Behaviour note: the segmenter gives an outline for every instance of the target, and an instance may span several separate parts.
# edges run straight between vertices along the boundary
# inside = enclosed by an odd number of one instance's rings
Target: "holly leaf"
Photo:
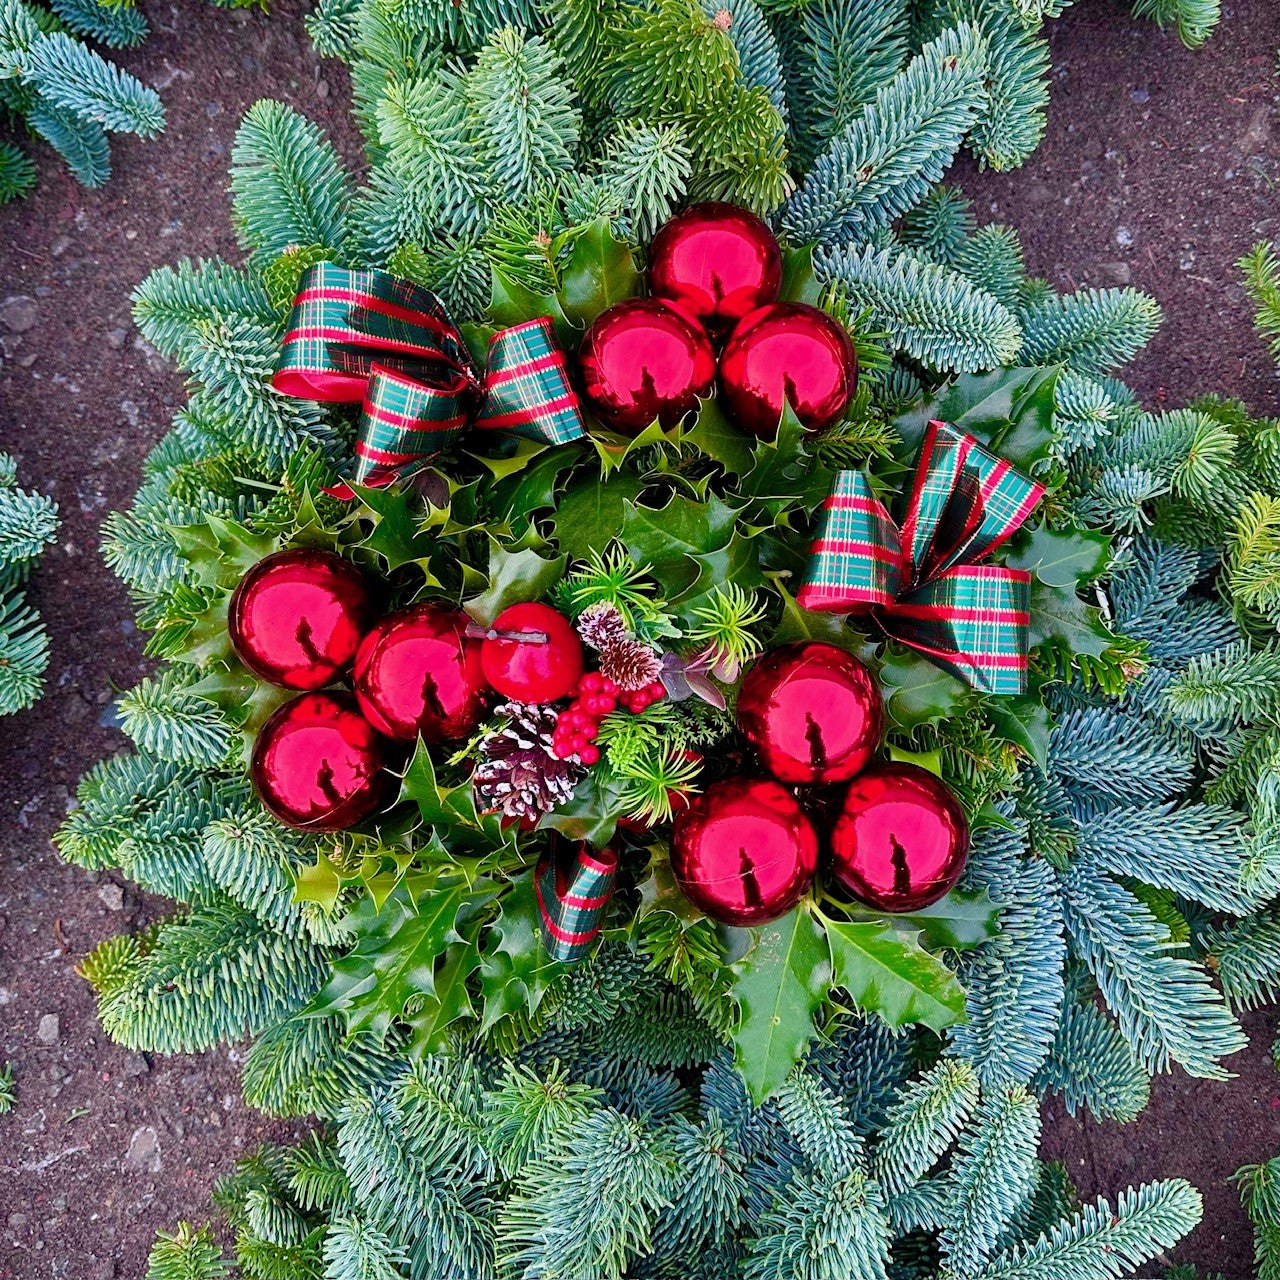
[[[732,992],[740,1007],[740,1020],[732,1035],[735,1063],[744,1078],[753,1101],[759,1106],[782,1085],[793,1067],[802,1059],[816,1033],[815,1017],[830,988],[832,979],[831,956],[819,925],[808,911],[795,909],[778,921],[750,930],[755,942],[744,958],[734,964]]]
[[[561,287],[558,294],[564,314],[577,327],[584,330],[601,312],[614,303],[634,295],[639,291],[640,275],[630,246],[614,237],[609,219],[601,217],[589,225],[576,237],[561,274]]]
[[[573,348],[581,334],[565,312],[556,294],[537,294],[495,267],[491,271],[492,288],[488,315],[493,324],[501,328],[511,327],[530,320],[548,318],[552,321],[556,339],[564,346]]]
[[[603,848],[613,838],[618,820],[626,812],[621,800],[622,783],[607,769],[591,769],[579,783],[571,797],[541,818],[537,828],[555,830],[573,841],[585,841],[597,848]]]
[[[397,803],[408,801],[416,804],[424,822],[452,852],[487,853],[514,844],[515,828],[504,830],[497,814],[480,814],[476,809],[473,791],[469,783],[448,787],[440,784],[430,752],[425,743],[419,739],[412,759],[401,780],[401,789]]]
[[[970,696],[970,689],[965,683],[925,658],[911,651],[891,645],[887,647],[880,666],[879,676],[889,717],[901,728],[912,729],[921,725],[937,723],[952,716]]]
[[[487,930],[480,956],[480,988],[483,1005],[479,1029],[482,1034],[504,1018],[515,1015],[532,1016],[563,969],[547,952],[542,941],[534,884],[534,871],[530,870],[513,879],[511,890],[502,898],[500,914]]]
[[[823,291],[813,267],[813,245],[807,245],[785,251],[782,266],[782,279],[779,297],[781,301],[800,302],[815,306],[820,304]]]
[[[511,443],[509,448],[499,456],[483,455],[469,451],[469,456],[473,457],[489,470],[495,479],[499,481],[524,470],[540,455],[547,451],[551,446],[545,442],[517,436]]]
[[[1086,605],[1073,588],[1050,587],[1034,579],[1032,583],[1029,631],[1031,648],[1044,643],[1066,648],[1073,654],[1100,657],[1112,646],[1115,638],[1106,625],[1098,608]]]
[[[646,565],[653,577],[663,584],[669,601],[674,601],[691,588],[700,576],[702,562],[727,550],[737,531],[737,516],[733,509],[715,495],[702,502],[677,494],[661,509],[635,505],[627,508],[620,537],[636,563]]]
[[[177,546],[179,556],[189,565],[197,582],[205,586],[234,587],[248,569],[279,547],[279,541],[275,536],[256,534],[237,522],[210,514],[198,525],[167,526]]]
[[[1048,459],[1055,439],[1053,421],[1057,368],[1006,368],[985,374],[965,374],[941,388],[932,398],[925,400],[894,421],[910,455],[918,453],[929,421],[943,420],[977,438],[992,451],[1028,473]]]
[[[694,425],[684,434],[683,439],[712,460],[721,464],[727,473],[740,476],[752,467],[755,441],[732,424],[724,413],[715,396],[700,401]]]
[[[372,527],[360,545],[380,555],[385,563],[387,571],[391,572],[410,562],[425,565],[432,549],[430,540],[423,537],[415,518],[410,490],[401,484],[378,488],[351,486],[361,503]]]
[[[793,596],[775,578],[773,588],[781,598],[783,606],[778,625],[771,639],[772,646],[801,641],[821,641],[848,649],[854,637],[845,620],[845,615],[827,612],[806,610],[800,607]]]
[[[964,991],[955,975],[940,959],[923,949],[914,935],[905,936],[888,919],[844,922],[826,920],[826,938],[835,980],[863,1010],[878,1013],[893,1028],[919,1023],[939,1032],[965,1019]]]
[[[541,599],[563,577],[567,559],[562,555],[548,560],[531,548],[511,551],[491,537],[488,570],[488,584],[485,590],[464,601],[465,610],[479,622],[489,626],[510,605],[524,601]]]
[[[1013,536],[1003,560],[1006,566],[1029,571],[1044,585],[1075,590],[1099,576],[1106,567],[1110,554],[1110,537],[1096,531],[1077,529],[1054,530],[1042,524],[1033,529],[1023,528]]]
[[[634,505],[644,486],[638,478],[630,475],[617,475],[602,483],[593,481],[574,486],[561,499],[554,516],[554,537],[560,549],[574,559],[585,559],[592,549],[602,550],[621,533],[628,512]]]
[[[1037,690],[1026,694],[1009,697],[993,697],[982,705],[995,730],[1006,740],[1023,750],[1043,771],[1047,771],[1049,742],[1053,724],[1052,716],[1040,697]]]
[[[818,463],[807,447],[810,437],[788,402],[784,407],[776,436],[772,441],[756,441],[753,451],[752,466],[741,478],[740,493],[766,503],[774,515],[785,507],[798,505],[807,511],[815,508],[829,496],[835,473]]]
[[[315,865],[305,865],[294,870],[294,887],[293,901],[301,903],[309,902],[319,904],[328,914],[334,910],[341,890],[342,882],[331,861],[322,851],[318,850]]]
[[[349,1035],[366,1030],[382,1044],[393,1020],[401,1015],[407,1002],[415,996],[435,992],[435,963],[450,941],[460,940],[455,929],[459,911],[470,894],[466,884],[460,883],[426,886],[418,897],[408,883],[402,883],[378,910],[364,898],[347,918],[357,938],[356,948],[333,962],[331,977],[304,1010],[309,1015],[340,1014],[345,1017]]]
[[[914,912],[888,915],[857,906],[845,908],[855,922],[888,923],[900,932],[923,936],[929,946],[962,951],[970,950],[997,935],[1001,906],[991,901],[986,887],[979,890],[954,889],[937,902]]]
[[[419,1000],[417,1009],[405,1019],[410,1029],[409,1055],[415,1061],[448,1048],[448,1029],[462,1018],[474,1016],[475,1012],[468,989],[467,980],[480,964],[479,950],[473,940],[452,944],[447,948],[444,961],[435,975],[433,992]]]

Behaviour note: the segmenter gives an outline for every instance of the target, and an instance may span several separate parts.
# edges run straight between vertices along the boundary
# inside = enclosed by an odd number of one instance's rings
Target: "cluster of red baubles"
[[[463,612],[434,602],[416,605],[378,617],[375,588],[359,569],[333,552],[303,548],[271,554],[250,569],[238,585],[229,605],[228,630],[234,650],[247,669],[266,682],[303,693],[276,710],[257,735],[251,762],[252,779],[266,807],[284,823],[314,831],[349,828],[386,805],[394,797],[394,777],[386,770],[399,744],[423,739],[429,745],[465,739],[477,728],[493,693],[520,702],[545,703],[565,697],[576,687],[583,670],[582,644],[569,621],[554,609],[538,603],[518,604],[501,614],[487,634],[479,633]],[[348,678],[354,692],[325,688]]]
[[[792,788],[850,783],[824,845],[831,878],[850,896],[883,911],[916,911],[945,895],[962,874],[968,850],[968,826],[955,796],[935,775],[907,763],[871,764],[883,730],[883,705],[871,672],[849,652],[823,643],[802,643],[775,648],[754,665],[743,682],[738,705],[739,727],[755,749],[768,778],[736,777],[714,783],[675,817],[671,842],[671,868],[685,895],[710,918],[731,925],[758,925],[776,918],[795,906],[816,876],[823,844],[814,823]]]
[[[588,672],[581,677],[573,691],[574,699],[566,709],[559,714],[553,734],[553,750],[559,759],[576,759],[588,767],[600,760],[600,749],[594,745],[603,717],[617,710],[619,706],[634,714],[639,714],[666,696],[665,686],[656,681],[637,691],[624,691],[612,680],[597,672]]]
[[[843,327],[820,309],[804,304],[777,301],[782,279],[781,247],[765,223],[749,211],[723,203],[704,203],[687,208],[660,229],[649,249],[649,297],[628,299],[605,310],[585,332],[579,356],[585,398],[597,416],[610,428],[632,436],[656,421],[670,429],[716,387],[736,425],[762,439],[774,438],[786,402],[809,432],[822,431],[842,415],[856,387],[857,367],[853,347]]]

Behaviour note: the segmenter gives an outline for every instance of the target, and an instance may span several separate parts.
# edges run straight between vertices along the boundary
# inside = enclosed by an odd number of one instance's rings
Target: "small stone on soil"
[[[36,300],[24,294],[7,297],[0,306],[0,325],[12,333],[26,332],[36,325],[38,318],[38,312]]]
[[[57,1043],[60,1036],[60,1024],[58,1015],[50,1013],[44,1015],[40,1018],[36,1034],[40,1043],[50,1045]]]
[[[124,895],[123,890],[118,884],[108,883],[99,887],[98,896],[103,905],[112,911],[122,911],[124,904]]]
[[[159,1173],[162,1165],[162,1157],[157,1132],[152,1126],[143,1126],[136,1129],[132,1135],[123,1162],[125,1169],[137,1172]]]

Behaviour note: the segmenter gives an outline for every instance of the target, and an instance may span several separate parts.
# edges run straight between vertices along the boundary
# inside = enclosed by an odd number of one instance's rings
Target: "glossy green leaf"
[[[1045,586],[1076,590],[1100,575],[1106,567],[1110,557],[1110,537],[1100,532],[1078,529],[1055,530],[1040,524],[1034,528],[1020,530],[1010,541],[1007,552],[1001,557],[1006,566],[1030,571]]]
[[[1047,770],[1049,741],[1053,725],[1052,718],[1038,691],[1034,690],[1016,697],[992,697],[983,704],[983,708],[997,733],[1020,749],[1043,770]]]
[[[618,819],[626,812],[621,800],[621,784],[607,769],[591,769],[578,785],[571,797],[541,819],[539,829],[555,830],[573,841],[584,841],[599,849],[605,847],[614,836]]]
[[[294,901],[301,903],[309,902],[318,904],[327,912],[332,912],[336,906],[342,883],[330,859],[321,851],[317,851],[316,864],[299,867],[294,874],[295,890]]]
[[[919,1023],[939,1032],[965,1018],[964,992],[954,973],[938,958],[923,949],[913,935],[905,935],[886,919],[848,922],[826,921],[826,934],[835,981],[864,1010],[877,1013],[894,1028]]]
[[[643,483],[633,475],[619,474],[602,483],[590,482],[574,486],[562,498],[553,517],[554,535],[560,550],[574,559],[585,559],[592,549],[603,551],[611,541],[620,535],[628,513],[643,490]]]
[[[566,556],[546,558],[529,548],[512,551],[491,538],[488,568],[488,584],[485,590],[467,599],[464,606],[469,615],[488,626],[509,606],[525,601],[542,599],[563,576],[566,564]]]
[[[911,729],[924,724],[937,723],[950,717],[971,697],[971,691],[965,683],[922,656],[904,648],[890,645],[882,658],[879,675],[886,706],[890,719],[901,728]]]
[[[753,929],[754,944],[744,957],[733,965],[733,994],[740,1008],[740,1022],[732,1034],[735,1062],[755,1103],[761,1104],[781,1086],[796,1063],[802,1059],[816,1033],[815,1017],[832,984],[832,968],[829,950],[821,929],[808,910],[794,909],[776,922]]]
[[[279,540],[273,536],[256,534],[237,522],[210,513],[198,524],[168,527],[180,554],[190,567],[194,578],[200,585],[233,588],[248,569],[279,547]]]
[[[584,330],[607,307],[637,293],[640,287],[640,275],[630,246],[615,238],[608,218],[599,218],[577,236],[562,271],[559,296],[564,314],[579,329]]]
[[[575,347],[580,334],[578,328],[566,315],[559,299],[555,294],[537,294],[498,269],[492,268],[492,291],[488,314],[490,320],[500,328],[511,327],[530,320],[545,318],[551,319],[556,338],[561,345],[569,349]]]
[[[487,930],[481,950],[480,981],[482,1003],[480,1031],[487,1031],[504,1018],[512,1016],[528,1017],[535,1014],[551,985],[563,972],[563,967],[549,956],[542,942],[532,869],[515,878],[509,892],[503,897],[499,916]]]
[[[813,266],[813,245],[789,249],[784,253],[782,280],[779,296],[781,300],[817,306],[821,301],[823,289],[816,276]]]
[[[1029,633],[1032,648],[1047,641],[1068,648],[1072,653],[1099,657],[1111,647],[1114,637],[1103,620],[1099,609],[1082,601],[1073,588],[1054,588],[1033,579],[1032,585]]]
[[[444,960],[435,974],[433,991],[420,999],[414,1012],[405,1018],[410,1030],[409,1054],[414,1060],[446,1050],[449,1046],[448,1030],[461,1019],[475,1014],[467,984],[468,978],[480,965],[480,956],[477,946],[471,940],[449,944]]]
[[[995,936],[999,930],[1000,905],[991,901],[987,888],[977,890],[954,889],[937,902],[914,912],[888,915],[859,907],[849,908],[848,912],[855,922],[887,923],[900,932],[922,935],[928,946],[962,951],[970,950]]]

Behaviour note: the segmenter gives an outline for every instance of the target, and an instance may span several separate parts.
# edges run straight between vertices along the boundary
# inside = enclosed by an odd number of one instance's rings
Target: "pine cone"
[[[509,703],[499,705],[495,710],[504,723],[481,739],[478,749],[480,760],[471,779],[478,808],[487,811],[499,811],[506,817],[538,819],[569,798],[585,771],[579,763],[558,758],[552,750],[552,737],[558,714],[552,706]]]
[[[599,667],[601,674],[611,680],[624,692],[636,692],[660,678],[662,671],[661,654],[631,634],[620,611],[610,603],[602,602],[591,606],[579,616],[577,627],[583,641],[599,653]]]
[[[602,651],[622,640],[631,638],[623,616],[616,606],[607,602],[601,602],[590,606],[582,612],[577,621],[577,628],[583,641],[595,650]]]

